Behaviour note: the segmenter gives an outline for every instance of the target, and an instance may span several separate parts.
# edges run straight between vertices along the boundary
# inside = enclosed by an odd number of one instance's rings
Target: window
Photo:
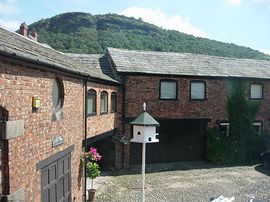
[[[96,115],[96,91],[94,90],[89,90],[87,93],[87,114],[88,116],[95,115]]]
[[[257,135],[260,136],[262,135],[262,122],[260,121],[254,121],[256,122],[252,122],[254,123],[252,124],[254,132],[256,132]]]
[[[54,79],[52,86],[52,108],[54,112],[59,111],[61,109],[62,109],[64,101],[64,90],[62,81],[58,79]]]
[[[229,122],[220,122],[219,125],[219,127],[221,135],[225,136],[229,136]]]
[[[101,114],[109,113],[108,112],[108,93],[104,91],[102,92],[101,93],[100,108]]]
[[[164,80],[160,81],[160,99],[163,100],[176,100],[177,98],[177,81],[171,80]]]
[[[250,87],[250,99],[262,99],[263,97],[263,89],[262,84],[251,84]]]
[[[111,110],[112,114],[113,112],[117,112],[116,111],[117,107],[116,109],[117,105],[117,96],[115,95],[117,95],[114,91],[111,95]]]
[[[191,81],[190,84],[190,99],[193,100],[205,100],[206,98],[205,86],[205,82],[203,81]]]

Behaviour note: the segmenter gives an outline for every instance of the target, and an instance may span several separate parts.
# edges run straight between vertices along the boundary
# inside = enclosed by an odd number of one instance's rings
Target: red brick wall
[[[120,92],[117,86],[113,86],[101,84],[94,83],[92,82],[88,82],[88,88],[86,89],[90,90],[91,89],[96,91],[97,93],[97,114],[93,116],[89,116],[87,119],[88,121],[87,125],[88,127],[87,134],[88,138],[91,137],[110,131],[118,127],[119,122],[120,118],[121,104],[121,99]],[[106,91],[108,94],[108,113],[106,114],[101,114],[100,109],[100,95],[102,91]],[[111,113],[111,93],[114,93],[113,92],[117,93],[117,112]]]
[[[135,75],[131,76],[127,76],[125,86],[125,117],[137,117],[143,110],[143,102],[146,102],[147,106],[147,111],[155,118],[211,118],[211,122],[207,126],[215,126],[217,120],[227,120],[226,104],[228,92],[229,81],[225,79],[203,79],[198,77],[188,78],[173,77],[151,76],[144,76]],[[270,115],[270,81],[250,80],[245,80],[246,88],[246,96],[249,100],[249,86],[251,82],[263,84],[264,92],[264,99],[262,100],[261,107],[259,111],[257,119],[264,121],[264,128],[267,129],[268,127]],[[161,79],[172,79],[178,81],[178,100],[159,100],[159,88]],[[206,100],[198,101],[190,100],[190,80],[197,80],[204,80],[206,83]],[[130,127],[127,123],[125,126],[125,134],[129,140],[130,138]],[[129,161],[129,144],[125,149],[126,156],[125,160],[126,166]]]
[[[53,73],[35,70],[23,66],[0,62],[0,105],[6,108],[9,112],[9,120],[17,120],[24,119],[25,124],[24,136],[9,140],[9,159],[10,181],[10,192],[12,193],[21,188],[26,189],[26,201],[40,201],[40,171],[36,171],[36,164],[40,161],[74,144],[74,150],[71,155],[72,173],[72,197],[76,197],[76,201],[82,201],[83,189],[82,179],[78,176],[81,174],[80,165],[80,159],[82,144],[82,140],[84,136],[84,89],[82,81],[61,75],[56,75]],[[63,110],[64,119],[52,123],[51,118],[52,110],[51,91],[53,80],[56,76],[61,77],[63,81],[65,94]],[[39,95],[41,99],[41,108],[36,112],[32,112],[32,96]],[[55,135],[60,134],[64,139],[64,144],[52,149],[52,142]]]
[[[162,118],[197,117],[211,117],[214,121],[217,119],[226,119],[226,111],[224,107],[226,104],[227,90],[226,86],[228,81],[222,80],[206,80],[206,100],[198,101],[190,100],[190,80],[196,80],[194,79],[168,77],[148,76],[129,76],[126,80],[126,99],[125,103],[126,111],[126,117],[136,117],[143,109],[143,102],[146,102],[147,106],[147,110],[153,117]],[[178,100],[159,100],[159,87],[161,79],[173,79],[178,81]]]

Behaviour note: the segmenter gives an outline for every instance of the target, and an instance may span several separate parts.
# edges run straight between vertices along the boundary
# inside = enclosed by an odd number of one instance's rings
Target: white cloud
[[[8,30],[13,31],[18,30],[20,25],[21,24],[17,21],[5,21],[1,19],[0,20],[0,26],[1,26]]]
[[[269,10],[270,8],[270,0],[253,0],[254,3],[260,3],[266,5]]]
[[[270,50],[264,49],[262,49],[261,52],[266,53],[264,54],[270,55]]]
[[[16,1],[17,0],[5,0],[1,2],[0,3],[0,14],[9,14],[15,12],[17,8]]]
[[[229,5],[234,5],[239,6],[242,2],[242,0],[225,0],[225,3]]]
[[[124,10],[117,14],[128,16],[127,17],[141,18],[146,22],[151,23],[157,26],[167,29],[171,30],[175,30],[189,34],[196,36],[205,37],[206,37],[206,33],[198,28],[194,27],[191,23],[189,18],[188,17],[184,17],[177,15],[168,15],[164,13],[159,9],[153,9],[137,7],[131,7]]]

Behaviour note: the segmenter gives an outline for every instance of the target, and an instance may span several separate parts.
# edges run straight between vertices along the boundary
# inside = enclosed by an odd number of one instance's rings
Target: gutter
[[[83,148],[84,146],[84,151],[86,151],[87,145],[87,87],[88,77],[87,77],[84,82],[84,100],[85,98],[84,104],[85,102],[84,107],[85,105],[84,110],[84,143]],[[87,190],[87,184],[86,167],[86,161],[84,161],[84,202],[87,202],[86,194]]]
[[[126,76],[127,75],[123,74],[122,85],[122,135],[125,136],[125,88]],[[125,156],[124,147],[122,147],[122,168],[124,168],[124,162]]]
[[[213,79],[224,79],[226,80],[241,79],[247,80],[252,79],[256,79],[268,81],[270,80],[270,77],[257,77],[234,75],[235,76],[225,75],[214,75],[190,74],[183,74],[167,73],[145,72],[133,72],[123,71],[119,71],[119,74],[124,74],[134,76],[143,76],[168,77],[194,78]]]

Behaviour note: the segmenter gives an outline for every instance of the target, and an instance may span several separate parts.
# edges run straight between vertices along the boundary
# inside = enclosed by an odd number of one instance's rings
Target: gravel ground
[[[270,172],[265,170],[258,165],[229,167],[223,166],[218,167],[204,162],[181,162],[183,163],[163,164],[156,164],[146,165],[147,172],[146,177],[146,196],[145,200],[149,202],[156,201],[164,201],[175,202],[179,201],[190,202],[210,201],[211,197],[217,197],[221,195],[229,198],[234,196],[236,202],[248,202],[251,197],[255,196],[255,198],[266,201],[270,201]],[[141,183],[140,166],[135,166],[131,168],[112,173],[112,177],[98,188],[96,195],[96,201],[124,202],[133,201],[131,202],[141,201],[141,190],[140,192]]]

